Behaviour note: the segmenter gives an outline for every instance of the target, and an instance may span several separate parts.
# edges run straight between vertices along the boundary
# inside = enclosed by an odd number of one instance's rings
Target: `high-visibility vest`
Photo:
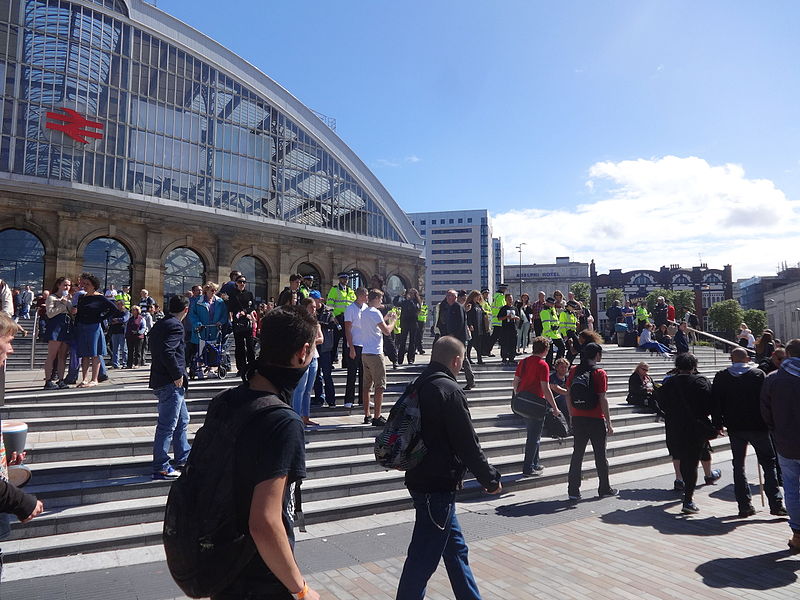
[[[356,300],[356,295],[354,290],[347,285],[343,290],[337,285],[330,289],[327,296],[328,300],[328,306],[333,309],[333,315],[335,316],[343,315],[347,307]]]
[[[131,299],[130,295],[123,292],[118,292],[114,297],[115,301],[122,301],[126,309],[130,310],[130,303]]]
[[[552,339],[561,339],[559,316],[555,308],[545,307],[540,313],[540,320],[542,321],[543,331],[543,336]]]
[[[564,309],[559,316],[559,333],[561,337],[566,337],[569,331],[577,331],[577,327],[578,319],[576,315]]]
[[[493,297],[491,308],[492,320],[492,325],[499,327],[502,323],[499,318],[499,312],[502,307],[506,305],[505,295],[499,292],[496,292]]]
[[[309,298],[310,296],[310,289],[303,285],[301,285],[298,290],[298,300],[305,298]]]
[[[646,307],[642,305],[638,305],[635,310],[635,314],[637,321],[649,321],[650,316],[648,311]]]
[[[393,328],[392,333],[396,334],[400,334],[402,330],[401,331],[400,316],[400,308],[394,307],[389,310],[387,314],[395,314],[397,317]]]
[[[428,306],[424,304],[420,304],[420,309],[418,315],[418,321],[421,322],[425,323],[427,321],[428,313]]]

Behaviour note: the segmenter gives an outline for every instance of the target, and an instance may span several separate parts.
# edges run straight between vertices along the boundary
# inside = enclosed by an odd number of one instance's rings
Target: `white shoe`
[[[344,408],[349,409],[350,409],[353,407],[353,403],[348,402],[343,404]]]

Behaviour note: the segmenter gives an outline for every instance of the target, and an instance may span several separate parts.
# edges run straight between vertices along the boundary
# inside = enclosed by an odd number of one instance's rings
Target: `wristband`
[[[293,598],[296,600],[301,600],[306,597],[307,593],[308,595],[309,588],[306,582],[304,580],[304,584],[303,587],[300,592],[296,593],[292,593]]]

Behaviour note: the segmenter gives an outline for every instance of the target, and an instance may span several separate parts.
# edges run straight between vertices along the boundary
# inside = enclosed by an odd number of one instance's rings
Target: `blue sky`
[[[157,6],[213,37],[256,65],[309,106],[337,119],[337,133],[361,156],[405,210],[488,208],[495,217],[495,233],[503,236],[508,260],[516,261],[515,243],[527,241],[525,262],[546,262],[564,252],[580,260],[596,259],[599,268],[656,268],[666,263],[697,264],[700,257],[711,266],[733,263],[735,277],[774,273],[778,261],[798,262],[795,234],[800,227],[800,121],[798,117],[800,37],[795,34],[800,8],[797,2],[670,1],[602,2],[346,1],[236,2],[160,0]]]

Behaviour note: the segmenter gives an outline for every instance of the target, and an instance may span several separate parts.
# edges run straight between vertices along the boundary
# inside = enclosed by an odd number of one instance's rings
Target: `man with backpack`
[[[306,474],[303,422],[291,407],[292,392],[312,361],[317,321],[307,310],[298,306],[284,306],[270,311],[262,320],[260,353],[255,364],[245,375],[246,382],[220,394],[211,400],[204,426],[198,432],[184,474],[173,484],[165,513],[164,538],[167,560],[172,576],[185,593],[192,597],[210,597],[214,600],[286,600],[290,598],[318,600],[319,594],[307,586],[294,558],[293,513],[299,509],[297,487]]]
[[[416,512],[416,521],[396,596],[397,600],[416,600],[424,597],[428,581],[436,570],[440,560],[444,559],[455,598],[477,600],[481,597],[468,562],[468,549],[456,516],[454,492],[462,487],[462,480],[468,468],[488,494],[499,494],[502,490],[500,473],[489,464],[481,448],[471,420],[465,396],[456,379],[465,357],[465,345],[453,336],[442,336],[433,347],[430,364],[420,376],[418,392],[422,437],[427,450],[418,465],[405,472],[405,484],[411,494]]]
[[[618,495],[618,490],[611,487],[609,481],[609,469],[606,453],[606,436],[613,434],[607,397],[607,373],[596,365],[602,360],[602,347],[595,343],[589,343],[582,348],[580,364],[571,369],[567,382],[567,398],[574,438],[574,446],[570,464],[568,480],[568,496],[571,501],[580,501],[581,469],[587,443],[591,441],[599,481],[598,494],[601,498]]]

